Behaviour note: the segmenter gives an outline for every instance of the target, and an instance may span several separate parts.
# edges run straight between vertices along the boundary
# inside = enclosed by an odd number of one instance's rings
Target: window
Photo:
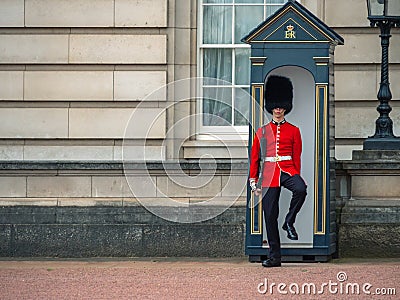
[[[254,28],[281,7],[288,0],[199,0],[200,5],[199,22],[199,35],[198,39],[199,51],[199,77],[212,78],[216,80],[203,80],[201,88],[202,98],[199,102],[200,117],[200,132],[227,133],[233,129],[247,134],[247,123],[249,108],[250,62],[250,49],[249,45],[242,43],[241,39]]]

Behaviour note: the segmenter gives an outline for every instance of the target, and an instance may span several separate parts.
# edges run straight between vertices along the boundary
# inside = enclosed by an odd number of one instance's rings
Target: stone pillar
[[[343,186],[340,190],[350,192],[339,196],[345,202],[338,217],[339,256],[344,257],[400,257],[400,151],[364,150],[354,150],[352,160],[339,162],[337,168],[342,177],[339,181]]]

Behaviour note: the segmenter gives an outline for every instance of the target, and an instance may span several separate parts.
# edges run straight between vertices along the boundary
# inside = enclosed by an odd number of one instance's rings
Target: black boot
[[[280,267],[281,265],[281,259],[275,258],[269,258],[269,259],[262,261],[262,266],[265,267]]]
[[[288,223],[285,223],[282,228],[283,230],[287,231],[287,237],[292,240],[298,240],[298,235],[293,225],[289,225]]]

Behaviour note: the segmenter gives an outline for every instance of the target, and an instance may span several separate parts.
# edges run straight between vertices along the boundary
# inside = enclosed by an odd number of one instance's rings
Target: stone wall
[[[159,95],[158,99],[148,98],[149,94],[174,79],[174,59],[168,56],[168,48],[174,49],[175,37],[175,1],[159,0],[149,1],[99,0],[89,1],[85,0],[71,1],[24,0],[20,1],[1,1],[0,9],[0,160],[120,160],[122,141],[127,123],[134,109],[140,102],[135,121],[138,125],[134,135],[126,138],[141,139],[145,137],[153,140],[153,154],[147,158],[155,160],[163,159],[164,150],[159,139],[165,138],[166,126],[164,109],[168,95]],[[161,114],[157,130],[149,134],[141,124],[143,119],[152,119]],[[180,10],[189,7],[185,4]]]
[[[214,164],[202,164],[186,162],[176,163],[132,163],[125,165],[120,162],[16,162],[0,163],[0,257],[34,257],[143,256],[202,256],[207,257],[244,256],[245,214],[247,166],[246,161],[231,163],[219,161]],[[181,181],[187,182],[188,178],[183,174],[188,174],[192,182],[185,188]],[[206,181],[198,188],[193,188],[193,182]],[[145,181],[146,176],[152,181]]]
[[[0,257],[65,257],[69,258],[92,257],[162,257],[166,256],[181,257],[239,257],[244,256],[245,215],[244,206],[233,206],[214,219],[200,223],[182,224],[166,221],[153,215],[141,206],[128,201],[121,205],[103,205],[99,203],[94,206],[56,206],[30,205],[1,207],[0,226]]]
[[[152,118],[175,100],[166,94],[161,99],[151,99],[145,98],[153,91],[167,83],[197,75],[197,0],[177,0],[132,1],[124,0],[64,1],[36,0],[8,0],[0,2],[0,160],[34,160],[38,159],[85,160],[89,158],[100,160],[120,159],[121,145],[126,123],[130,116],[131,109],[140,103],[140,115],[144,118]],[[362,0],[317,1],[303,0],[303,4],[345,38],[345,45],[337,48],[335,52],[335,99],[336,159],[351,159],[351,150],[360,149],[364,139],[374,132],[374,120],[377,116],[376,107],[376,95],[379,87],[381,51],[377,28],[370,28],[366,16],[366,3]],[[165,132],[186,115],[196,113],[196,101],[188,101],[165,113],[165,128],[161,127],[158,135],[152,136],[153,144],[163,155],[156,154],[148,159],[155,159],[176,157],[180,149],[172,149],[174,145],[160,145]],[[393,29],[390,50],[390,78],[393,97],[392,105],[395,134],[400,135],[399,85],[394,84],[400,80],[399,55],[399,29]],[[190,141],[184,148],[180,155],[190,159],[197,158],[206,151],[222,159],[219,149],[208,142]],[[188,121],[185,129],[175,129],[177,137],[186,137],[196,133],[195,121]],[[193,142],[204,151],[193,151]],[[246,159],[246,151],[241,151],[241,158]],[[239,143],[234,148],[245,147]],[[145,132],[138,135],[144,137]]]

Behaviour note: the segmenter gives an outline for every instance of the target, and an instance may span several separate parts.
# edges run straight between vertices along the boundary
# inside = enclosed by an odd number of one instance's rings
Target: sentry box
[[[293,108],[286,120],[300,128],[303,142],[302,165],[302,176],[307,184],[307,198],[296,219],[295,226],[300,238],[296,241],[289,240],[281,227],[291,199],[291,193],[285,189],[281,190],[279,224],[283,261],[328,261],[336,251],[336,231],[334,186],[335,172],[333,164],[334,154],[334,78],[333,62],[335,45],[343,45],[344,41],[341,37],[298,2],[290,1],[248,34],[241,41],[251,45],[251,92],[249,138],[249,154],[255,133],[259,127],[271,121],[271,116],[263,111],[264,103],[264,90],[266,79],[269,75],[282,75],[290,78],[293,84]],[[252,194],[248,186],[247,195],[246,224],[246,239],[245,252],[251,262],[262,261],[268,254],[268,246],[261,202]]]

